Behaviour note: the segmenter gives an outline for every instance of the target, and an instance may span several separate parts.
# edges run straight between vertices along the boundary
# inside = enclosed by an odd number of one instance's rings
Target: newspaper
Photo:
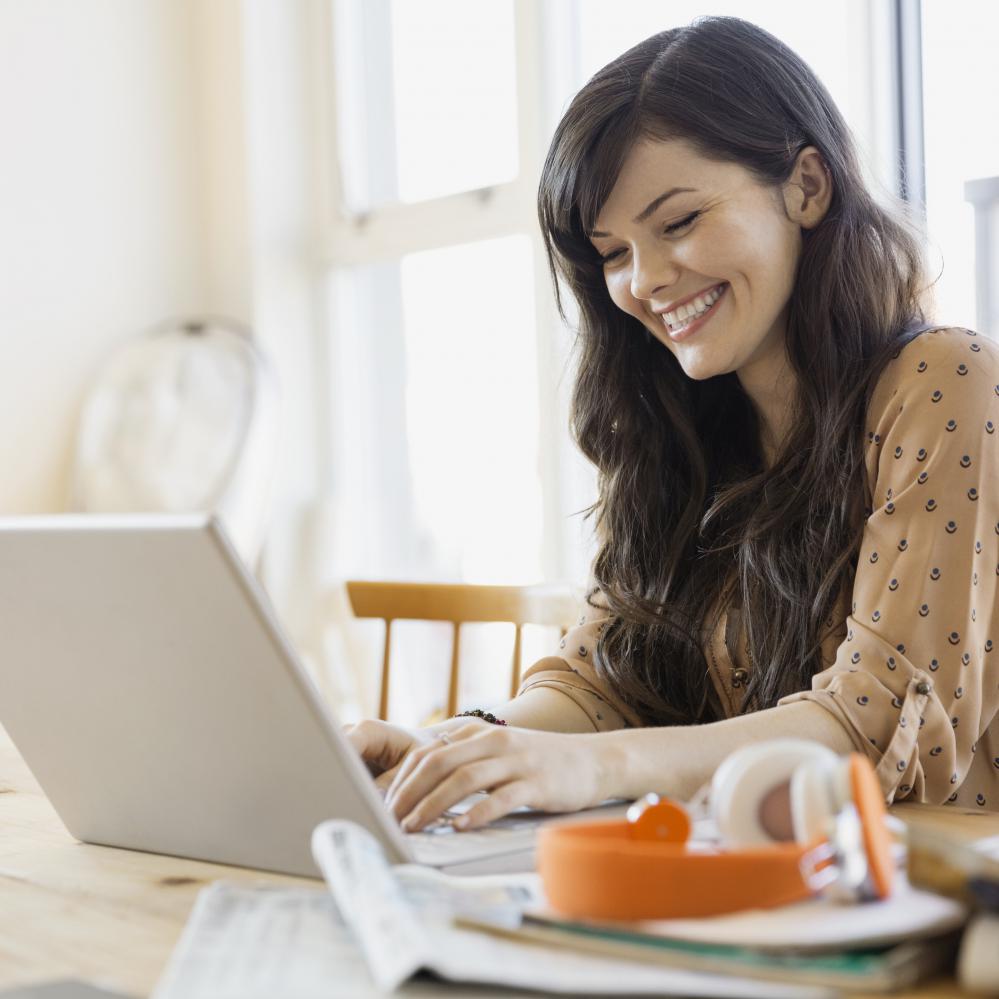
[[[379,844],[365,829],[351,822],[336,820],[321,824],[313,835],[313,852],[342,917],[354,935],[374,984],[385,993],[397,991],[423,971],[451,982],[472,983],[572,995],[632,995],[746,997],[750,999],[817,999],[835,994],[826,988],[781,984],[651,965],[593,954],[544,947],[478,931],[454,922],[459,918],[516,926],[523,910],[541,904],[540,888],[535,877],[502,875],[455,878],[429,868],[412,865],[390,866]]]
[[[219,882],[201,890],[185,929],[154,992],[153,999],[299,999],[368,999],[382,994],[370,977],[363,956],[359,953],[330,896],[324,891]]]
[[[153,994],[153,999],[364,999],[378,999],[385,994],[373,981],[365,960],[329,894],[321,889],[288,888],[219,881],[202,890],[184,931]],[[441,997],[440,983],[429,980],[407,983],[402,991],[405,996]],[[448,992],[448,999],[481,999],[488,995],[510,997],[507,993],[457,988]]]

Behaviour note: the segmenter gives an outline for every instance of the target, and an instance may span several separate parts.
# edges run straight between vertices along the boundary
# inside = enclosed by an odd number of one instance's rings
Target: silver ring
[[[449,733],[445,731],[438,734],[437,738],[446,745],[451,745],[451,738]]]

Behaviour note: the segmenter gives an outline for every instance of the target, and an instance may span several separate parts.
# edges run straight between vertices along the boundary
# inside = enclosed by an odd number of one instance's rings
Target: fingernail
[[[457,816],[453,821],[453,826],[459,830],[467,827],[470,821],[468,813]]]

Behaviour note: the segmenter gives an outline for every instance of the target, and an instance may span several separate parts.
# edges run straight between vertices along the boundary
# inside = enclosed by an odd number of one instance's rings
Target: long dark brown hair
[[[613,614],[598,643],[595,660],[599,673],[647,724],[689,724],[715,720],[723,713],[710,680],[700,638],[706,614],[732,582],[739,588],[754,667],[741,710],[771,707],[783,695],[806,688],[821,665],[821,642],[840,590],[852,584],[868,497],[864,464],[864,416],[879,374],[893,354],[926,327],[924,267],[919,229],[898,203],[882,208],[865,186],[851,132],[826,89],[805,62],[774,36],[738,18],[710,17],[650,37],[603,68],[576,95],[555,132],[539,186],[539,216],[557,294],[560,276],[578,304],[577,370],[572,403],[572,431],[579,446],[598,471],[599,497],[593,508],[599,542],[593,576]],[[790,178],[799,151],[816,146],[830,170],[833,197],[822,223],[805,233],[787,320],[787,352],[798,382],[792,433],[770,469],[762,461],[757,412],[733,372],[698,381],[688,378],[671,352],[610,300],[598,254],[588,236],[636,140],[684,138],[704,157],[742,165],[761,183],[776,189]]]

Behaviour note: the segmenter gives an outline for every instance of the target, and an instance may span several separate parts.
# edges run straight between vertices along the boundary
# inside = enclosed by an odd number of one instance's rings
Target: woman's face
[[[802,227],[817,224],[817,200],[796,169],[783,191],[761,185],[743,166],[702,157],[686,141],[643,141],[633,147],[591,233],[591,240],[604,260],[605,280],[613,302],[638,320],[676,357],[687,376],[699,380],[736,370],[757,384],[783,363],[787,311],[801,251]],[[825,177],[819,154],[811,146],[815,168]]]

